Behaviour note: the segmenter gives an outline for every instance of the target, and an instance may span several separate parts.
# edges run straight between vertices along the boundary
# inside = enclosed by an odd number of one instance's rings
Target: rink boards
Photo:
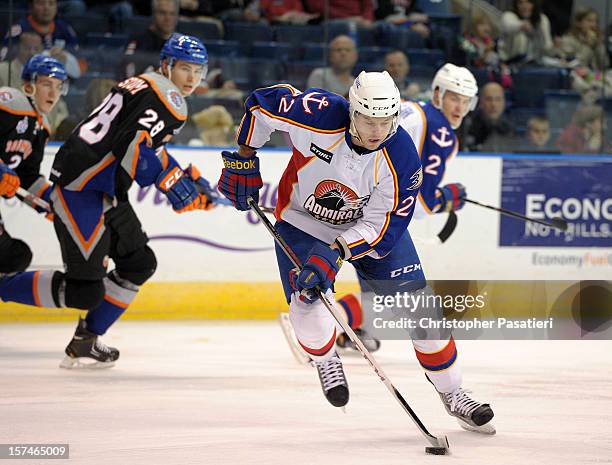
[[[459,155],[449,166],[444,182],[463,182],[470,197],[481,202],[516,210],[544,219],[561,212],[570,225],[569,234],[558,233],[513,219],[501,219],[497,213],[469,204],[459,214],[459,223],[452,237],[443,246],[429,243],[444,225],[446,215],[438,215],[411,223],[410,229],[428,279],[465,280],[598,280],[612,278],[612,215],[611,158],[513,157]],[[158,269],[152,280],[144,286],[125,317],[139,319],[202,319],[270,319],[287,307],[280,287],[272,240],[251,213],[239,212],[229,207],[220,207],[208,212],[194,212],[176,215],[155,188],[140,189],[136,184],[131,190],[131,198],[158,258]],[[34,253],[32,269],[61,269],[61,258],[52,225],[26,206],[14,200],[0,201],[0,207],[7,231],[29,243]],[[259,202],[267,207],[275,204],[277,186],[290,155],[288,150],[263,150],[259,153],[264,184]],[[193,162],[214,185],[221,170],[220,149],[180,148],[169,149],[183,166]],[[0,321],[74,318],[74,313],[66,310],[42,311],[3,303]],[[338,292],[358,289],[351,266],[344,266],[340,274]],[[51,146],[43,166],[43,173],[48,173],[56,146]],[[516,295],[517,308],[530,299],[529,295]],[[548,285],[552,294],[564,292],[553,284]]]

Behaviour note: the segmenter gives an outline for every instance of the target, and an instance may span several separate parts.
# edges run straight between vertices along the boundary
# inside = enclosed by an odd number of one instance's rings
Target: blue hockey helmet
[[[37,75],[43,75],[56,78],[62,81],[66,81],[68,77],[65,67],[59,60],[49,56],[41,54],[38,54],[31,57],[24,66],[21,77],[25,81],[34,81]]]
[[[173,33],[169,39],[163,45],[160,55],[160,63],[167,59],[171,68],[176,60],[180,60],[203,66],[207,71],[208,57],[207,50],[202,42],[197,37],[177,33]]]
[[[58,60],[49,56],[41,54],[38,54],[31,57],[24,66],[21,76],[22,81],[35,82],[37,76],[42,75],[58,79],[64,83],[62,93],[64,96],[67,92],[67,82],[68,76],[64,65]]]

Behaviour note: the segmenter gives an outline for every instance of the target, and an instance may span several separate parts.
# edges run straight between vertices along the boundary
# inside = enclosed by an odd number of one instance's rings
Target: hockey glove
[[[16,173],[11,169],[4,163],[0,161],[0,196],[13,197],[20,185],[20,180]]]
[[[250,209],[247,199],[250,195],[257,203],[259,199],[259,190],[263,185],[259,168],[259,159],[254,155],[248,158],[243,158],[236,152],[223,151],[222,155],[224,166],[218,184],[219,191],[239,210],[245,211]]]
[[[161,172],[157,178],[156,183],[156,187],[161,191],[166,194],[175,212],[180,213],[192,210],[206,210],[211,208],[212,204],[206,195],[200,193],[196,187],[196,183],[178,166],[173,166]]]
[[[465,205],[466,189],[461,183],[451,183],[437,189],[436,196],[440,202],[440,206],[436,213],[446,212],[459,210]]]
[[[342,259],[339,251],[321,243],[316,243],[310,251],[309,256],[296,277],[292,281],[292,286],[299,292],[309,300],[314,301],[309,295],[302,292],[305,290],[311,290],[317,287],[323,292],[325,292],[332,287],[336,276],[342,265]]]

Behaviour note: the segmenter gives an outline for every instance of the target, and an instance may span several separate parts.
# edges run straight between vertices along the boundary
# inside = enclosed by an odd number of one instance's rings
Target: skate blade
[[[105,369],[113,367],[115,364],[115,362],[108,362],[92,361],[91,359],[84,357],[78,358],[74,358],[66,356],[60,364],[60,368],[69,369]]]
[[[493,424],[490,422],[480,426],[474,426],[469,424],[461,419],[457,418],[457,421],[461,427],[465,430],[481,434],[490,435],[496,435],[496,430]]]

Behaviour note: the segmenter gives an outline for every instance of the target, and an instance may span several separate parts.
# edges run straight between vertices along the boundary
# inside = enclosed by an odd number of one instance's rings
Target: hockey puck
[[[444,447],[426,447],[425,450],[426,453],[432,455],[447,455],[448,453],[448,448]]]

